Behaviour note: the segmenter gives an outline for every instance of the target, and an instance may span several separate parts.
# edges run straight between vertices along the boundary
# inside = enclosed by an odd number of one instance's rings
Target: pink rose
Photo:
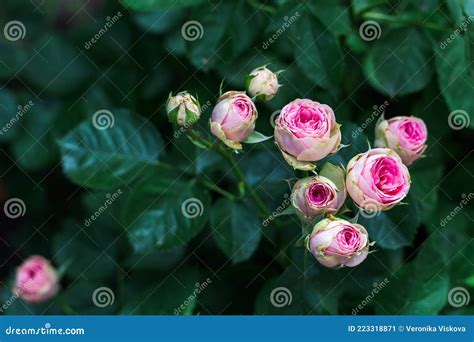
[[[398,153],[405,165],[410,165],[416,160],[420,158],[427,147],[425,143],[428,135],[426,126],[423,120],[415,117],[400,116],[379,122],[374,133],[376,137],[375,142],[375,147],[384,147],[392,149]]]
[[[49,299],[55,295],[59,288],[59,278],[57,273],[49,261],[41,256],[31,256],[17,269],[15,285],[13,292],[27,302],[34,303],[42,302]]]
[[[353,267],[358,265],[366,259],[369,249],[369,239],[368,234],[364,227],[358,224],[351,223],[345,220],[339,219],[324,219],[315,225],[312,232],[309,237],[307,243],[307,247],[319,263],[327,267],[333,267],[344,266]]]
[[[357,155],[351,159],[347,166],[346,186],[349,194],[356,204],[360,207],[371,212],[389,209],[401,201],[407,195],[410,185],[410,176],[408,170],[396,152],[392,150],[383,148],[377,148]]]
[[[338,189],[337,187],[332,181],[325,177],[321,176],[315,176],[298,180],[294,186],[292,192],[292,204],[304,217],[315,217],[321,214],[335,214],[340,208],[344,202],[346,197],[346,188]]]
[[[270,70],[265,67],[261,67],[252,71],[247,77],[247,91],[251,97],[259,97],[264,101],[268,101],[272,99],[277,92],[280,86],[278,82],[277,75]]]
[[[211,130],[214,135],[221,140],[228,146],[235,149],[241,149],[242,147],[240,143],[246,139],[254,130],[257,117],[257,111],[255,106],[251,99],[243,92],[233,91],[228,91],[220,97],[217,104],[214,108],[211,117]]]
[[[278,146],[288,163],[297,169],[304,170],[311,170],[315,168],[314,162],[322,159],[329,154],[337,151],[341,140],[341,135],[339,127],[335,120],[335,116],[333,111],[329,106],[307,99],[296,99],[284,107],[276,121],[275,132],[275,139]]]

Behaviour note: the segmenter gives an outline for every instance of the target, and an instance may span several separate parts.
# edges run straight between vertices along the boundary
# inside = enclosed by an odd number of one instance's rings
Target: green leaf
[[[371,213],[371,215],[359,215],[358,223],[364,226],[367,230],[372,241],[376,241],[376,246],[388,249],[395,249],[411,245],[416,233],[416,231],[420,223],[420,214],[418,206],[411,193],[403,200],[407,205],[400,204],[389,210],[376,213]]]
[[[436,66],[441,93],[451,111],[459,111],[458,114],[454,114],[454,118],[458,117],[460,119],[459,123],[453,120],[449,124],[455,127],[466,127],[466,123],[470,123],[469,127],[474,128],[474,99],[471,95],[473,90],[474,78],[473,72],[470,68],[471,62],[466,55],[467,48],[469,41],[461,37],[457,37],[443,49],[436,48]]]
[[[389,314],[394,315],[433,315],[438,314],[442,307],[445,305],[449,288],[449,277],[448,273],[437,246],[428,242],[419,252],[414,260],[395,271],[388,284],[380,293],[376,301],[377,307],[377,314],[385,315]]]
[[[31,55],[28,61],[21,70],[21,75],[25,80],[41,90],[41,93],[65,94],[78,88],[91,74],[94,67],[90,65],[82,54],[66,41],[56,36],[49,35],[37,41],[35,45],[31,48]]]
[[[157,168],[151,175],[138,183],[127,199],[126,205],[125,220],[130,242],[136,252],[144,253],[153,250],[163,250],[178,246],[185,245],[203,229],[209,215],[210,205],[210,196],[207,190],[194,182],[185,182],[185,177],[181,180],[182,175],[176,175],[176,170],[165,174]]]
[[[213,282],[200,276],[196,268],[182,267],[170,274],[165,274],[159,277],[150,277],[150,272],[135,272],[131,273],[131,279],[126,281],[123,295],[124,305],[121,314],[128,315],[178,315],[191,314],[197,303],[198,296],[204,291],[212,291]]]
[[[8,141],[15,137],[20,125],[20,121],[24,113],[16,108],[17,102],[15,96],[11,92],[6,89],[0,91],[0,141]]]
[[[381,38],[372,42],[373,47],[369,52],[365,60],[364,67],[365,74],[370,84],[379,91],[390,96],[401,96],[421,90],[427,85],[431,78],[432,70],[429,60],[431,55],[431,49],[428,38],[418,30],[410,28],[388,30],[383,32]]]
[[[328,163],[325,163],[322,169],[319,173],[319,175],[327,178],[332,181],[336,185],[339,190],[341,190],[345,188],[345,171],[340,167],[327,162]]]
[[[322,22],[326,27],[326,28],[332,32],[336,35],[347,35],[351,32],[350,11],[346,7],[339,4],[333,1],[326,0],[326,1],[311,2],[309,5],[310,10],[316,18]]]
[[[183,16],[183,12],[178,9],[172,8],[168,9],[162,9],[155,11],[151,12],[139,13],[134,16],[134,19],[138,26],[144,30],[144,31],[159,34],[169,31],[172,27],[177,25],[182,20]]]
[[[174,9],[184,7],[194,6],[198,5],[205,0],[121,0],[122,4],[127,7],[133,10],[142,11],[151,11],[163,9]]]
[[[216,242],[219,247],[224,253],[228,257],[235,263],[249,259],[253,254],[257,248],[261,237],[261,222],[258,218],[255,211],[243,204],[239,203],[234,203],[226,199],[221,198],[213,205],[211,215],[211,225],[214,231],[213,235]]]
[[[438,191],[437,187],[442,175],[442,167],[433,167],[431,168],[410,170],[410,175],[412,180],[411,185],[411,190],[412,198],[417,201],[417,203],[420,207],[420,214],[423,222],[427,222],[430,218],[436,209],[438,201]]]
[[[266,136],[259,132],[255,131],[253,131],[248,138],[243,141],[245,143],[250,144],[254,144],[259,143],[270,139],[274,136]]]
[[[318,21],[306,14],[301,17],[293,24],[294,28],[291,32],[296,46],[293,47],[294,55],[297,65],[312,82],[330,91],[333,95],[337,95],[340,91],[339,87],[342,77],[342,71],[344,68],[343,55],[337,39]]]
[[[163,149],[163,142],[158,132],[148,120],[124,110],[115,110],[111,112],[103,112],[90,120],[82,123],[63,138],[59,142],[62,157],[63,169],[67,177],[72,181],[80,185],[100,189],[110,189],[129,183],[142,174],[147,165],[156,164],[156,160],[159,154]],[[97,128],[93,126],[95,121]]]

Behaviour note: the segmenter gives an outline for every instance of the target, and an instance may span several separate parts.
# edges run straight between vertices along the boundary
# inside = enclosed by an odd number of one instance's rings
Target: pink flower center
[[[399,194],[401,190],[405,187],[406,183],[398,163],[394,158],[390,157],[383,157],[376,160],[371,169],[371,173],[373,177],[375,186],[382,192],[387,195],[395,195]]]
[[[311,101],[310,103],[303,103],[305,104],[298,103],[290,104],[285,107],[281,119],[285,122],[285,126],[298,137],[310,136],[319,137],[324,137],[330,130],[330,122],[327,114],[324,109],[319,107],[317,103]]]
[[[426,138],[426,134],[421,124],[416,121],[410,120],[408,120],[400,124],[400,129],[403,135],[407,140],[416,145],[425,143]]]
[[[360,249],[361,245],[360,233],[354,227],[345,225],[343,229],[337,234],[337,242],[340,249],[344,252],[355,252]]]
[[[253,109],[253,104],[248,102],[250,101],[249,100],[243,97],[238,97],[234,100],[233,105],[234,109],[241,118],[245,119],[249,119],[252,117]]]
[[[334,199],[334,194],[331,190],[326,184],[318,183],[319,184],[314,184],[309,187],[307,191],[307,195],[308,201],[312,204],[316,206],[323,206],[325,205],[329,202]]]

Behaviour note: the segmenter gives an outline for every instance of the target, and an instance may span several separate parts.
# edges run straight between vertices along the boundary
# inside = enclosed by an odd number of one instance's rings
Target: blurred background
[[[0,200],[3,206],[0,219],[0,268],[3,314],[462,314],[473,314],[474,272],[473,185],[474,41],[474,2],[469,0],[256,1],[162,0],[3,0],[0,10],[0,81]],[[332,106],[342,127],[344,148],[329,161],[344,165],[353,155],[368,150],[378,118],[412,114],[425,120],[429,130],[427,156],[410,167],[412,187],[404,205],[370,219],[360,219],[378,245],[363,264],[354,269],[328,270],[304,258],[299,221],[293,216],[277,217],[264,227],[249,193],[243,193],[239,202],[228,202],[209,187],[209,182],[237,195],[242,188],[227,162],[211,151],[200,149],[167,121],[164,105],[169,93],[187,90],[198,97],[204,112],[196,128],[208,133],[208,119],[221,87],[225,90],[244,90],[246,74],[261,65],[283,71],[278,78],[283,86],[272,101],[259,105],[258,131],[272,136],[272,120],[279,109],[295,98],[309,98]],[[302,176],[286,165],[271,141],[249,147],[235,158],[247,181],[262,198],[270,213],[284,208],[289,191],[287,180]],[[61,291],[51,301],[30,305],[11,294],[15,268],[31,255],[42,254],[61,272]],[[200,199],[199,217],[183,217],[181,207],[188,198]],[[105,129],[93,129],[92,124],[98,113],[105,113]],[[97,301],[96,295],[105,288],[105,301]],[[13,213],[7,210],[12,198],[17,208]],[[279,291],[283,300],[272,300]]]

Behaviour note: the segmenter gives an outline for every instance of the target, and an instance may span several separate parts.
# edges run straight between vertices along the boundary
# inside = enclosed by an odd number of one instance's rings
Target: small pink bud
[[[201,112],[200,105],[196,98],[187,92],[181,92],[174,96],[169,96],[166,106],[168,117],[171,122],[180,126],[184,126],[191,125],[199,120]]]
[[[319,263],[327,267],[336,267],[343,266],[354,267],[358,265],[366,259],[369,249],[369,239],[367,231],[362,225],[353,223],[340,219],[324,219],[315,225],[312,232],[308,238],[307,247]]]
[[[41,256],[31,256],[19,266],[16,272],[16,277],[15,286],[13,292],[27,302],[33,303],[37,303],[45,301],[53,297],[59,289],[59,278],[56,271],[49,261]]]
[[[234,149],[242,149],[241,142],[245,140],[254,130],[256,121],[258,114],[255,106],[251,99],[244,92],[234,91],[228,91],[220,97],[217,104],[214,108],[211,117],[210,127],[213,134],[228,146]]]
[[[426,142],[428,134],[426,126],[423,120],[412,116],[399,116],[387,120],[383,120],[379,122],[375,130],[375,146],[389,148],[395,150],[399,155],[406,166],[410,165],[422,156],[427,147]]]
[[[302,215],[309,218],[311,217],[315,217],[321,214],[335,214],[343,204],[346,197],[346,188],[338,189],[337,187],[332,181],[325,177],[321,176],[315,176],[298,180],[294,186],[292,192],[292,204]]]

